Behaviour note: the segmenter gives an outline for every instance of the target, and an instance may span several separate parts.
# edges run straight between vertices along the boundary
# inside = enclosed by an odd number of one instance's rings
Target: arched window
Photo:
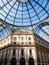
[[[16,54],[16,50],[14,48],[13,50],[13,56],[17,55]]]
[[[16,65],[16,58],[12,58],[11,60],[11,64],[9,65]]]
[[[25,50],[21,49],[21,55],[24,55],[24,51]]]
[[[20,58],[20,65],[25,65],[25,58]]]
[[[40,63],[40,58],[38,56],[37,61],[38,65],[42,65]]]
[[[34,65],[34,59],[31,57],[30,57],[28,62],[29,64],[30,65]]]
[[[7,58],[5,58],[4,61],[4,65],[7,65]]]
[[[31,56],[32,54],[32,50],[30,48],[29,52]]]
[[[40,59],[39,52],[37,49],[37,64],[40,65],[42,65],[40,63]]]

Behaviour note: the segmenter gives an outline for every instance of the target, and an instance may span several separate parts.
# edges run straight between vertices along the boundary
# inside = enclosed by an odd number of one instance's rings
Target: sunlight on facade
[[[49,65],[49,0],[0,0],[0,65]]]

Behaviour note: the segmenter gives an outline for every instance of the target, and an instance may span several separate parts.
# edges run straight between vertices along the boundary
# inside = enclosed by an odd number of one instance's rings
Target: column
[[[13,49],[11,49],[10,58],[11,60],[12,57]]]
[[[28,65],[28,52],[29,54],[27,47],[26,49],[26,65]]]
[[[34,46],[32,50],[33,54],[32,52],[35,64],[36,65],[37,65],[37,52],[35,47]]]

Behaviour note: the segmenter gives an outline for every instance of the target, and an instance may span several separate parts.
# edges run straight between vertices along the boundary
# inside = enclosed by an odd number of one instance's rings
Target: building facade
[[[4,38],[5,39],[0,40],[0,65],[14,65],[12,64],[17,65],[49,65],[49,43],[44,40],[35,34],[33,33],[35,32],[26,32],[25,30],[25,32],[21,30],[17,30],[19,31],[14,31],[16,32],[12,33]]]

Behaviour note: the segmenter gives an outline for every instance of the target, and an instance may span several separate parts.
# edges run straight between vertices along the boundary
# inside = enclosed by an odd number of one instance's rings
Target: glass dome
[[[28,32],[29,31],[31,30],[31,32],[34,28],[34,33],[38,35],[44,39],[49,42],[49,0],[0,0],[0,39],[1,39],[13,31],[20,29]],[[46,22],[43,21],[47,20],[46,21]]]
[[[49,42],[49,21],[45,22],[44,22],[40,24],[35,28],[34,32],[39,36],[44,39],[48,42]]]
[[[16,26],[32,26],[43,21],[44,20],[48,17],[49,17],[49,0],[0,0],[0,19],[1,19],[5,22],[11,25]]]
[[[11,31],[9,27],[1,21],[0,22],[0,40],[8,35]]]

